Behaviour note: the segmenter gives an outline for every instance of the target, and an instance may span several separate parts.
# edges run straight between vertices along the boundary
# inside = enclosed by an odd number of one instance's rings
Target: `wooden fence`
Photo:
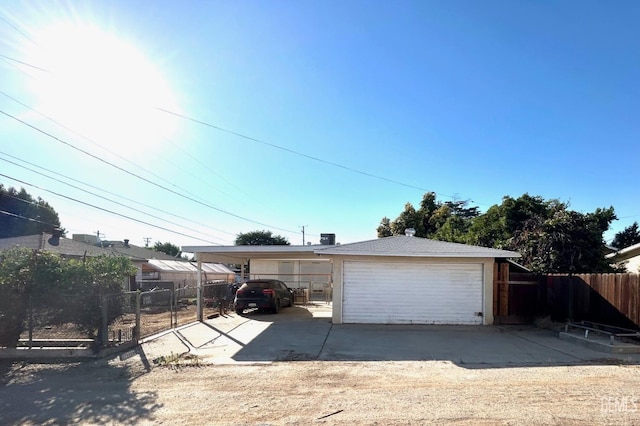
[[[547,275],[545,281],[547,299],[543,301],[551,318],[558,321],[573,320],[586,320],[624,327],[635,328],[640,327],[640,275],[631,273],[612,274]]]
[[[496,324],[523,323],[531,322],[537,317],[551,316],[552,320],[561,322],[570,320],[575,321],[586,320],[628,328],[640,328],[640,275],[628,273],[610,274],[583,274],[571,275],[565,274],[539,275],[513,270],[508,263],[496,263],[494,269],[494,316]]]
[[[493,307],[494,321],[499,324],[520,324],[533,322],[535,318],[540,316],[544,310],[543,301],[545,298],[543,293],[544,287],[541,283],[541,277],[529,272],[523,272],[513,268],[509,263],[496,263],[494,265],[494,291],[493,295],[494,299]]]

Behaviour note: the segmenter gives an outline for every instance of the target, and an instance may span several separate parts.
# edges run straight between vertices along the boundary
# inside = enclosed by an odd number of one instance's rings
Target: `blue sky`
[[[23,187],[52,204],[69,233],[101,233],[108,239],[128,239],[141,246],[144,238],[181,245],[232,244],[237,233],[265,229],[288,238],[292,244],[302,244],[301,226],[305,226],[306,240],[317,244],[320,233],[335,233],[342,244],[376,238],[376,228],[384,215],[395,219],[407,201],[417,205],[425,191],[436,191],[440,200],[465,199],[485,210],[506,195],[517,197],[526,193],[570,202],[573,209],[583,212],[614,205],[618,217],[607,237],[640,219],[638,188],[640,76],[640,5],[636,2],[552,1],[310,1],[174,2],[112,1],[71,2],[1,1],[0,10],[0,126],[2,136],[0,168],[0,184]],[[180,118],[157,109],[161,108],[205,123]],[[28,171],[25,166],[51,176],[56,180]]]

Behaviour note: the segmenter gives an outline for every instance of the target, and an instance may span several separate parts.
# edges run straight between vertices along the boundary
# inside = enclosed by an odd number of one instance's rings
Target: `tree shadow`
[[[111,362],[115,358],[109,359],[82,361],[20,362],[0,361],[0,424],[69,424],[73,423],[102,424],[124,423],[129,424],[144,421],[153,421],[153,412],[161,407],[157,402],[157,392],[137,393],[130,388],[134,379],[149,370],[143,359],[142,366],[136,362]]]

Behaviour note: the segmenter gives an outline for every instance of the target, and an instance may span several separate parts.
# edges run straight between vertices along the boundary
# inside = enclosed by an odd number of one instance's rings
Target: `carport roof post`
[[[522,256],[518,253],[513,251],[489,248],[464,244],[454,243],[407,236],[391,236],[367,241],[335,246],[316,246],[315,254],[324,255],[380,256],[425,257],[447,257],[470,258],[517,258]]]

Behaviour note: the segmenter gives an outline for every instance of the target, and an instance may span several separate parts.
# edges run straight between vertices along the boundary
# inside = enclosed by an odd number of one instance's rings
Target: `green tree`
[[[411,228],[415,229],[416,233],[416,236],[422,236],[424,233],[421,216],[411,203],[407,202],[405,205],[404,210],[390,225],[393,235],[404,235],[406,229]]]
[[[404,235],[405,229],[410,228],[415,229],[417,237],[429,238],[457,242],[464,242],[468,230],[472,223],[473,219],[479,215],[478,207],[469,207],[469,201],[459,200],[442,202],[438,201],[435,192],[426,192],[423,197],[417,210],[410,202],[406,203],[404,209],[396,219],[390,222],[389,227],[392,235]],[[388,229],[384,228],[386,216],[381,223],[382,228],[378,227],[378,236],[382,237],[381,231],[388,233]]]
[[[385,216],[386,217],[383,217],[380,224],[377,229],[377,234],[378,238],[382,238],[390,236],[394,235],[393,234],[391,227],[391,222],[389,218]]]
[[[129,258],[122,256],[99,256],[97,257],[90,257],[83,260],[73,259],[66,261],[64,265],[61,290],[68,291],[78,296],[70,299],[74,302],[66,305],[64,309],[65,315],[57,321],[62,322],[74,322],[79,329],[87,333],[90,338],[97,337],[98,341],[102,341],[102,326],[103,317],[102,309],[103,303],[107,302],[107,326],[123,314],[125,305],[124,294],[127,279],[136,273],[136,269]],[[103,296],[107,300],[102,300]]]
[[[521,261],[534,272],[545,273],[585,273],[612,272],[613,270],[604,257],[604,241],[603,236],[612,221],[616,218],[613,207],[606,209],[598,209],[593,213],[584,214],[563,208],[554,209],[549,217],[539,216],[531,219],[526,222],[522,229],[516,232],[509,248],[516,250],[522,255]]]
[[[82,260],[74,259],[66,260],[56,254],[22,248],[16,248],[0,252],[0,346],[15,347],[25,327],[29,311],[36,313],[34,320],[36,325],[41,324],[53,325],[71,322],[91,336],[98,336],[102,329],[100,325],[102,320],[101,296],[111,295],[107,319],[109,323],[122,314],[124,286],[125,279],[135,273],[136,269],[128,258],[108,256],[92,257]]]
[[[59,284],[62,273],[62,269],[60,257],[51,253],[35,251],[23,248],[14,248],[0,253],[0,347],[15,347],[23,331],[31,297],[36,302],[48,300]]]
[[[176,245],[169,242],[164,243],[160,242],[156,242],[152,248],[155,251],[162,252],[166,254],[170,255],[174,257],[179,257],[181,253],[180,247]]]
[[[11,187],[6,188],[0,183],[0,238],[39,234],[43,232],[51,233],[55,229],[60,227],[60,221],[57,212],[45,201],[40,198],[34,199],[23,187],[19,191]]]
[[[424,195],[418,211],[409,203],[405,204],[405,209],[389,226],[393,235],[403,234],[405,228],[412,227],[416,230],[416,236],[511,250],[520,252],[523,256],[519,261],[536,272],[608,272],[613,270],[603,256],[604,246],[603,233],[607,231],[612,221],[616,218],[613,207],[596,209],[593,213],[584,214],[570,210],[568,204],[555,199],[547,200],[540,196],[532,196],[526,193],[517,198],[504,196],[501,204],[492,206],[482,215],[477,207],[469,206],[468,201],[459,200],[438,202],[434,193],[430,192]],[[638,230],[632,226],[624,235],[633,237]],[[384,231],[384,217],[377,235]]]
[[[640,243],[640,232],[637,221],[633,223],[633,224],[627,227],[622,231],[616,233],[612,242],[611,245],[617,249],[621,249]]]
[[[238,234],[235,241],[235,245],[290,245],[289,241],[286,238],[279,235],[273,235],[271,231],[261,230],[263,231],[255,231],[246,233],[242,233]]]

